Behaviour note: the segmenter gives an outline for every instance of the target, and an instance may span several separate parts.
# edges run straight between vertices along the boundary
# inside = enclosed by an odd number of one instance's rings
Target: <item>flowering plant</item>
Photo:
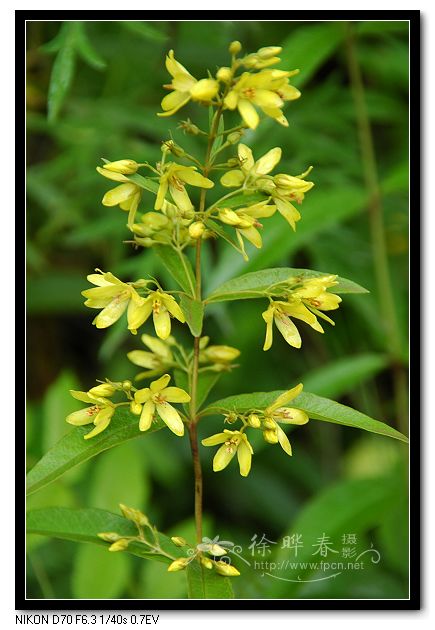
[[[170,138],[161,142],[162,159],[155,165],[128,158],[103,161],[96,171],[116,185],[105,193],[101,203],[128,213],[126,226],[134,248],[152,248],[160,258],[179,288],[170,291],[149,275],[126,281],[98,268],[87,277],[92,286],[82,292],[85,306],[98,311],[92,323],[99,329],[106,329],[126,315],[127,329],[135,336],[140,329],[142,345],[127,354],[130,362],[146,370],[122,381],[102,379],[87,391],[71,391],[72,396],[87,406],[65,418],[75,428],[35,465],[28,475],[29,490],[34,491],[60,476],[68,469],[124,441],[167,427],[177,439],[189,434],[194,474],[195,543],[178,536],[169,538],[155,528],[143,512],[120,503],[122,515],[101,516],[87,524],[87,540],[108,546],[109,552],[127,552],[168,563],[168,572],[186,570],[188,576],[207,581],[209,593],[226,591],[224,597],[231,597],[230,578],[241,574],[226,547],[202,537],[203,489],[198,423],[213,415],[222,418],[222,430],[201,440],[204,447],[218,447],[213,459],[213,470],[218,473],[231,464],[236,454],[241,476],[255,475],[255,451],[251,435],[261,434],[266,444],[279,444],[287,456],[293,455],[286,427],[305,425],[310,419],[355,427],[406,441],[400,432],[359,412],[319,396],[304,392],[302,383],[283,391],[240,394],[206,403],[217,380],[234,370],[241,351],[226,345],[213,345],[203,331],[207,307],[213,303],[245,299],[262,300],[258,314],[266,324],[263,352],[272,349],[274,326],[293,350],[301,348],[303,339],[294,319],[323,334],[322,321],[335,325],[328,313],[339,308],[346,293],[367,293],[362,287],[331,272],[288,268],[265,269],[233,278],[205,296],[202,287],[202,250],[210,241],[222,239],[248,261],[250,247],[262,248],[262,232],[267,230],[267,219],[277,212],[284,219],[283,228],[295,231],[304,214],[299,210],[306,194],[312,189],[311,166],[300,175],[277,172],[282,155],[281,147],[272,147],[262,156],[254,156],[248,144],[249,135],[268,117],[285,129],[289,124],[283,112],[285,104],[302,96],[290,82],[297,70],[276,70],[280,47],[268,46],[243,56],[240,42],[229,44],[229,65],[197,80],[169,51],[165,64],[170,77],[158,116],[169,118],[190,102],[209,109],[209,127],[205,131],[188,119],[179,123],[184,132],[205,138],[204,158],[192,155]],[[189,347],[176,338],[180,325],[188,328],[193,339]],[[35,515],[29,530],[47,533]],[[207,191],[220,188],[220,197],[209,203]],[[227,121],[236,116],[236,124],[227,127]],[[77,532],[69,533],[69,538],[80,539]],[[148,329],[151,317],[155,335]]]

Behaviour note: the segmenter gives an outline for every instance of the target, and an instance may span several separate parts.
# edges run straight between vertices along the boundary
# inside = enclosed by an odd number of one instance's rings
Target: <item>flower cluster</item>
[[[243,426],[238,430],[230,430],[226,429],[222,432],[201,440],[204,446],[215,446],[221,444],[213,459],[213,471],[218,472],[226,468],[233,458],[237,454],[240,472],[241,476],[247,476],[251,468],[252,456],[254,452],[245,431],[250,428],[261,430],[265,441],[271,444],[279,443],[285,452],[291,456],[292,452],[291,446],[287,436],[279,424],[300,425],[306,424],[309,418],[306,412],[300,409],[285,406],[301,393],[304,385],[300,384],[290,390],[280,395],[265,410],[250,410],[245,413],[229,412],[226,416],[226,421],[232,424],[237,421],[241,421]]]
[[[287,343],[293,347],[301,348],[301,338],[298,330],[291,317],[305,322],[318,332],[323,333],[324,331],[317,318],[324,319],[334,326],[334,321],[323,312],[338,309],[341,299],[337,294],[327,290],[338,283],[336,275],[328,275],[320,277],[312,278],[301,281],[297,277],[286,282],[287,286],[284,294],[285,300],[275,300],[270,298],[270,303],[266,311],[262,313],[263,318],[266,323],[266,335],[263,350],[270,349],[273,339],[273,324],[275,324]]]

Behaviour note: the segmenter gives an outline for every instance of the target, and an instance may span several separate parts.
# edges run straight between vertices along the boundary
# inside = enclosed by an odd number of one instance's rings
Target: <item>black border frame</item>
[[[98,10],[15,10],[16,110],[15,132],[16,136],[16,198],[20,200],[25,182],[22,161],[25,143],[25,76],[25,34],[26,20],[52,20],[81,19],[89,21],[110,20],[138,20],[145,19],[179,21],[257,20],[292,21],[353,20],[409,20],[410,52],[410,198],[413,202],[412,225],[410,221],[410,237],[422,246],[420,212],[421,132],[419,115],[421,110],[420,85],[421,47],[420,10],[320,10],[270,11],[248,10],[239,11],[157,10],[138,11]],[[198,610],[379,610],[421,610],[421,491],[422,483],[420,466],[421,456],[421,425],[414,421],[412,429],[410,464],[410,597],[406,599],[308,600],[283,599],[247,600],[63,600],[45,600],[27,599],[25,595],[25,535],[25,490],[25,454],[22,448],[21,435],[17,431],[15,445],[15,520],[16,524],[15,559],[15,606],[18,611],[115,611]],[[420,335],[414,334],[412,377],[415,381],[415,387],[410,387],[414,420],[420,417],[421,372]],[[420,288],[419,283],[410,283],[411,324],[419,326]],[[422,278],[422,269],[419,244],[410,250],[410,278]],[[16,242],[17,270],[21,262],[22,241],[17,231]],[[18,385],[21,381],[21,376],[16,379],[18,396]],[[24,103],[23,118],[21,114],[21,103]]]

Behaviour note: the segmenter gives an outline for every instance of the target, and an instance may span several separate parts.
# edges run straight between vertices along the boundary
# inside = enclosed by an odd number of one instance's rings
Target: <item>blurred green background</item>
[[[282,45],[281,68],[302,70],[294,81],[303,97],[287,106],[288,130],[268,119],[244,137],[257,158],[275,145],[284,148],[279,171],[298,175],[312,163],[315,188],[306,196],[296,234],[287,229],[279,215],[265,222],[263,249],[252,251],[249,264],[223,242],[204,247],[204,279],[206,291],[243,272],[274,266],[304,267],[345,276],[370,289],[370,295],[344,296],[342,307],[333,314],[336,325],[320,335],[301,323],[302,350],[292,350],[277,333],[272,350],[262,353],[264,300],[228,303],[210,308],[204,329],[214,342],[237,346],[242,351],[239,369],[223,376],[212,397],[285,388],[302,381],[307,391],[338,400],[406,432],[408,216],[408,22],[353,22],[353,50],[362,74],[365,100],[373,134],[382,204],[373,210],[364,177],[367,165],[362,158],[358,123],[349,70],[349,30],[344,22],[27,22],[27,118],[28,404],[28,469],[69,429],[63,418],[76,407],[67,390],[91,388],[96,378],[129,379],[138,371],[125,357],[127,351],[140,347],[140,340],[130,335],[121,321],[105,332],[91,327],[92,313],[84,307],[80,291],[87,287],[86,277],[96,266],[128,280],[152,273],[171,289],[171,280],[151,250],[136,251],[122,241],[129,238],[122,211],[101,206],[101,198],[111,185],[94,171],[101,158],[156,162],[168,133],[189,151],[203,156],[203,142],[176,129],[177,122],[188,117],[205,125],[207,110],[192,105],[170,119],[156,116],[168,77],[164,65],[165,52],[174,47],[176,56],[198,79],[228,63],[227,44],[237,38],[249,53],[264,45]],[[212,449],[203,449],[206,533],[241,544],[248,559],[255,559],[248,547],[254,534],[276,541],[296,532],[306,533],[306,554],[324,531],[341,550],[343,534],[358,533],[358,553],[372,545],[382,554],[378,564],[367,562],[367,569],[320,582],[316,571],[307,571],[304,583],[278,581],[250,570],[233,582],[237,597],[404,598],[408,596],[406,446],[386,438],[313,421],[292,435],[294,456],[289,458],[277,447],[258,444],[250,477],[241,479],[234,464],[218,475],[211,472]],[[27,509],[49,506],[98,507],[117,512],[119,501],[143,509],[162,531],[193,538],[193,483],[188,443],[162,431],[104,453],[29,498]],[[28,598],[151,598],[187,596],[183,574],[166,574],[165,566],[103,549],[35,536],[28,536]],[[200,425],[200,438],[219,430],[222,420],[211,418]],[[153,196],[145,194],[142,210],[152,210]],[[188,342],[184,329],[177,324],[174,333]],[[236,116],[226,115],[226,127],[237,124]]]

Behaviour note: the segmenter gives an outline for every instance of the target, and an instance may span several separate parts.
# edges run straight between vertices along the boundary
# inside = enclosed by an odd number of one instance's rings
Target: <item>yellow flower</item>
[[[281,395],[264,411],[266,430],[276,433],[277,440],[283,449],[288,455],[292,456],[292,451],[290,443],[286,435],[278,423],[286,424],[299,425],[306,424],[309,420],[308,415],[303,411],[298,409],[285,406],[300,394],[303,388],[303,384],[300,384]]]
[[[264,113],[286,127],[289,123],[281,111],[285,101],[300,98],[300,91],[289,84],[288,79],[298,71],[289,72],[277,70],[262,70],[254,75],[246,71],[242,74],[224,100],[224,104],[227,109],[233,110],[237,108],[243,120],[248,127],[255,129],[258,125],[260,119],[255,106],[259,107]]]
[[[129,329],[134,328],[138,309],[144,306],[145,299],[139,296],[134,287],[120,280],[110,272],[105,273],[97,269],[98,274],[91,274],[86,277],[92,284],[97,285],[95,288],[88,289],[82,292],[82,295],[88,299],[84,303],[86,307],[103,309],[92,322],[98,328],[107,328],[118,320],[128,307],[127,317],[128,319]]]
[[[219,89],[219,85],[217,81],[211,78],[198,80],[191,75],[184,66],[175,60],[174,55],[174,51],[170,50],[166,58],[166,67],[169,73],[172,77],[172,83],[164,86],[173,91],[164,97],[160,105],[164,111],[157,116],[169,116],[175,113],[191,100],[208,103],[215,97]]]
[[[291,202],[294,201],[302,203],[305,193],[309,191],[314,185],[314,183],[303,180],[311,171],[313,167],[309,167],[305,172],[298,176],[292,176],[284,174],[279,174],[274,176],[273,181],[274,185],[269,191],[278,210],[281,214],[289,223],[295,231],[295,224],[301,217],[300,213]],[[269,187],[269,182],[265,182],[266,188]]]
[[[150,315],[153,314],[153,321],[156,333],[159,338],[165,340],[170,336],[171,328],[171,315],[183,323],[185,322],[184,314],[175,299],[170,295],[158,290],[152,292],[140,303],[130,303],[129,312],[129,329],[135,334],[137,330],[142,324],[146,322]]]
[[[136,375],[135,380],[141,380],[145,378],[156,376],[166,371],[174,365],[174,359],[171,351],[170,346],[174,340],[170,337],[165,341],[158,339],[147,334],[143,334],[141,337],[142,342],[148,347],[151,352],[140,350],[133,350],[127,354],[128,359],[134,364],[147,369],[147,370]]]
[[[270,173],[280,161],[282,154],[281,148],[275,147],[262,156],[259,160],[255,161],[251,149],[242,143],[238,145],[238,158],[240,165],[240,169],[231,170],[224,174],[220,180],[222,185],[226,187],[240,187],[245,183],[247,187],[255,185],[256,180]]]
[[[194,209],[185,187],[185,183],[202,188],[211,188],[215,185],[212,181],[197,172],[196,167],[187,167],[171,162],[164,165],[163,169],[159,182],[159,187],[155,204],[155,210],[160,210],[164,205],[165,199],[168,189],[173,200],[180,210],[187,211]]]
[[[273,340],[273,324],[275,324],[288,344],[296,348],[301,348],[301,338],[297,329],[290,317],[302,320],[308,324],[315,330],[322,333],[324,332],[315,315],[299,300],[292,303],[281,301],[272,301],[266,311],[261,314],[266,324],[266,335],[263,350],[267,351],[271,347]]]
[[[98,172],[111,180],[125,182],[118,186],[108,191],[104,196],[102,200],[102,204],[108,207],[119,205],[121,209],[129,213],[128,218],[128,226],[130,227],[134,222],[135,215],[141,199],[141,188],[128,180],[129,179],[122,174],[117,172],[113,172],[104,168],[97,167]]]
[[[251,467],[251,463],[253,451],[252,447],[244,433],[240,431],[232,431],[225,429],[223,432],[202,440],[203,446],[213,446],[223,444],[216,453],[213,460],[213,470],[217,472],[226,468],[236,453],[237,452],[240,474],[245,477],[249,474]]]
[[[303,304],[316,315],[334,325],[334,321],[321,311],[337,310],[343,298],[327,290],[338,283],[336,275],[327,275],[321,277],[313,278],[304,280],[301,286],[297,286],[289,293],[288,298],[289,302],[299,301]]]
[[[89,439],[105,430],[109,425],[115,410],[114,404],[106,398],[93,395],[89,392],[85,392],[70,390],[70,394],[76,399],[86,403],[90,403],[90,406],[70,414],[66,417],[66,422],[75,426],[83,426],[91,423],[95,424],[95,428],[85,435],[83,439]]]
[[[160,417],[172,432],[179,436],[184,435],[184,425],[179,413],[170,403],[184,403],[189,402],[191,397],[187,392],[177,387],[167,387],[171,377],[167,373],[159,379],[151,383],[150,387],[139,390],[135,392],[134,397],[135,402],[143,404],[139,425],[140,431],[145,431],[149,429],[156,411]]]
[[[273,215],[276,209],[275,205],[268,205],[268,200],[261,202],[245,208],[241,208],[237,210],[233,210],[226,208],[219,210],[218,217],[222,222],[235,228],[238,241],[244,257],[247,258],[244,246],[243,237],[247,239],[252,244],[257,248],[262,248],[262,238],[257,228],[263,228],[262,224],[257,220],[260,218],[267,218]]]

